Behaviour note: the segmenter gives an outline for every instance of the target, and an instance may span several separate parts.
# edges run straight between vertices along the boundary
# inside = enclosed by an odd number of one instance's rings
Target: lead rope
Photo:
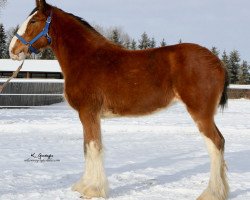
[[[2,92],[7,85],[12,79],[17,77],[18,74],[22,68],[22,67],[24,63],[24,59],[22,63],[15,72],[13,72],[12,76],[8,78],[8,79],[4,84],[0,85],[0,93],[2,93]]]

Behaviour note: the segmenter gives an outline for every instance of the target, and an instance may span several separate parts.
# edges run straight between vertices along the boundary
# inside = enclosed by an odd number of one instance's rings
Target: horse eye
[[[30,22],[32,24],[36,22],[33,18]]]

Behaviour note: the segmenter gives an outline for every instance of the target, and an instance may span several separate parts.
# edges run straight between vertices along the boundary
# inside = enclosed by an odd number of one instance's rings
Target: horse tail
[[[224,109],[227,104],[228,98],[227,89],[228,91],[229,81],[229,75],[227,70],[224,66],[225,70],[225,75],[224,86],[221,97],[219,105],[221,106],[222,110]]]

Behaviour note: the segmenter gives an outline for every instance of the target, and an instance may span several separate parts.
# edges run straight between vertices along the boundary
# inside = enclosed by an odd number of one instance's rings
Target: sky
[[[151,37],[154,37],[158,43],[164,38],[169,45],[177,43],[181,38],[183,42],[189,42],[196,43],[209,48],[216,46],[222,53],[224,49],[229,52],[235,49],[239,51],[241,58],[250,62],[250,0],[149,0],[85,0],[76,0],[72,1],[66,0],[48,0],[46,1],[68,12],[70,12],[83,18],[91,24],[100,25],[104,27],[116,26],[120,27],[132,37],[138,40],[144,31]],[[27,16],[35,6],[35,0],[27,0],[23,1],[17,0],[10,0],[0,14],[0,20],[7,29],[23,22]]]

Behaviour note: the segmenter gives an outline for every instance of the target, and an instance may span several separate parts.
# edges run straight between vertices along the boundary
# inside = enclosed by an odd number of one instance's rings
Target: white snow
[[[59,64],[57,60],[30,60],[26,59],[21,70],[21,72],[61,72],[61,69]],[[0,59],[0,71],[16,71],[19,66],[20,66],[22,62],[20,61],[16,61],[9,59]]]
[[[25,82],[26,84],[26,82],[30,83],[28,82],[37,83],[49,83],[47,82],[52,83],[64,83],[64,79],[37,79],[33,78],[35,79],[31,78],[33,79],[19,78],[14,78],[16,79],[12,79],[11,82],[18,83],[23,82],[21,83]],[[7,78],[3,79],[5,78],[0,78],[0,83],[3,83],[7,81]]]
[[[229,87],[229,88],[234,89],[250,89],[250,85],[237,85],[231,84]]]
[[[166,110],[156,114],[140,118],[121,118],[102,120],[103,141],[105,146],[105,164],[110,186],[110,200],[195,200],[207,185],[209,174],[209,160],[205,145],[194,124],[182,104],[177,103]],[[62,103],[54,106],[25,109],[0,109],[0,125],[1,129],[0,136],[0,200],[77,200],[81,196],[76,192],[72,192],[70,186],[79,179],[83,171],[82,128],[76,112],[70,109],[66,104]],[[228,107],[223,113],[219,112],[216,117],[217,124],[226,139],[226,151],[225,155],[229,169],[228,173],[231,189],[230,200],[250,200],[250,100],[230,100]],[[32,153],[52,154],[55,162],[46,162],[40,163],[23,161],[30,158]]]

